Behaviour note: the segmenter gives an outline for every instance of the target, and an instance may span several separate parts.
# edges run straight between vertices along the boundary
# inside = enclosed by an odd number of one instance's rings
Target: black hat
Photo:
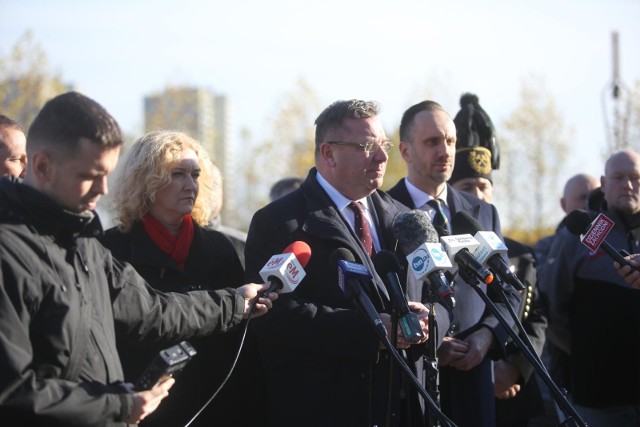
[[[490,153],[491,161],[490,165],[492,169],[499,169],[500,159],[499,147],[495,135],[495,130],[491,120],[487,113],[480,107],[478,97],[470,93],[466,93],[461,96],[460,103],[461,109],[454,118],[457,134],[456,149],[479,147],[484,147],[488,149]]]
[[[492,176],[491,153],[486,147],[475,147],[471,148],[462,148],[456,151],[455,165],[450,179],[448,181],[450,185],[459,180],[466,178],[475,178],[479,177],[488,179],[493,184]]]

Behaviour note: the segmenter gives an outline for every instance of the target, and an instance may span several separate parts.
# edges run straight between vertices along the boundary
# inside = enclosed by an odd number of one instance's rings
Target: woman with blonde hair
[[[137,141],[128,152],[112,191],[112,197],[117,225],[106,232],[102,241],[118,260],[129,262],[155,288],[162,291],[185,292],[198,289],[215,289],[243,285],[244,271],[231,242],[222,234],[207,226],[217,199],[213,186],[213,166],[205,149],[198,142],[182,132],[170,131],[156,131],[147,134]],[[230,370],[239,347],[242,329],[191,341],[199,353],[179,376],[170,395],[153,415],[144,420],[141,426],[184,426],[214,394]],[[253,401],[251,394],[261,390],[259,359],[246,345],[232,377],[219,394],[195,420],[192,426],[216,425],[253,426],[261,424],[259,411],[249,414],[241,412],[242,402]],[[134,383],[157,352],[166,346],[139,346],[122,340],[117,342],[126,380]]]

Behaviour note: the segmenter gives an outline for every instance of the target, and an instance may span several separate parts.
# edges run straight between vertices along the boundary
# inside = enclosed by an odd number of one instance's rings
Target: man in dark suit
[[[494,390],[491,361],[504,355],[504,347],[508,334],[472,287],[462,281],[458,275],[453,285],[456,301],[448,337],[443,341],[438,350],[440,373],[441,406],[459,427],[472,426],[495,426]],[[456,230],[451,228],[451,218],[456,212],[465,211],[478,220],[484,229],[493,231],[502,238],[499,217],[495,207],[469,194],[458,191],[447,184],[454,168],[456,147],[456,128],[452,119],[437,102],[424,101],[409,108],[403,115],[400,126],[400,152],[407,165],[407,176],[399,181],[388,193],[394,198],[412,209],[424,209],[434,218],[438,215],[437,207],[430,206],[429,201],[436,199],[446,219],[441,232],[455,234]],[[514,291],[507,294],[513,306],[518,306],[519,294]],[[500,303],[495,303],[507,319],[511,320],[506,307]],[[486,293],[486,285],[481,285],[482,290]]]
[[[362,290],[371,301],[389,332],[391,306],[388,292],[375,270],[368,251],[393,250],[397,246],[392,230],[394,217],[406,208],[378,189],[382,184],[391,144],[387,139],[378,115],[378,103],[353,100],[335,102],[324,110],[316,120],[315,164],[300,187],[256,212],[250,225],[245,254],[247,277],[259,278],[259,271],[272,255],[280,253],[290,243],[299,240],[308,243],[312,251],[305,277],[293,292],[281,295],[270,316],[263,321],[257,318],[253,325],[259,339],[267,375],[271,426],[359,426],[386,425],[389,419],[396,426],[421,426],[424,420],[415,391],[408,387],[401,393],[402,377],[397,372],[393,388],[389,385],[391,359],[365,317],[339,287],[337,270],[328,260],[337,248],[345,248],[352,252],[357,262],[365,265],[374,277],[364,283]],[[426,316],[426,307],[419,303],[410,302],[410,307],[422,316]],[[411,288],[408,292],[409,299],[420,302],[420,290]],[[408,349],[409,344],[399,336],[397,346]],[[355,202],[362,203],[360,212],[349,207]],[[423,319],[422,326],[426,336],[427,326]],[[389,390],[394,394],[388,406]],[[398,258],[403,261],[405,254],[398,253]],[[359,216],[364,221],[357,226]],[[367,228],[371,233],[359,232]]]

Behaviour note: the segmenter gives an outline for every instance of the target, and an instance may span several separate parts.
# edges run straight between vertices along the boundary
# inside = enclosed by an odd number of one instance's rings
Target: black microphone
[[[614,260],[622,266],[630,265],[634,270],[636,270],[622,255],[605,240],[606,236],[615,223],[601,212],[594,220],[585,210],[574,210],[568,214],[565,220],[565,224],[568,230],[573,234],[579,236],[582,243],[594,252],[600,247]]]
[[[345,248],[338,248],[331,253],[329,260],[331,266],[337,267],[338,271],[339,286],[347,298],[353,299],[358,309],[362,312],[378,334],[382,337],[387,337],[387,331],[379,315],[368,296],[364,293],[362,289],[364,285],[363,279],[369,279],[373,276],[364,265],[355,262],[354,256],[350,250]]]
[[[501,254],[508,254],[508,249],[502,240],[493,231],[483,231],[481,224],[467,212],[463,211],[459,211],[452,217],[452,226],[456,231],[462,234],[471,234],[481,244],[472,254],[478,261],[487,266],[504,281],[512,286],[517,290],[524,290],[525,286],[508,266]]]
[[[391,301],[395,310],[399,317],[399,324],[405,340],[411,343],[416,343],[423,339],[424,335],[417,314],[413,312],[411,312],[399,281],[398,274],[401,270],[401,266],[396,256],[393,252],[386,250],[382,250],[375,254],[372,260],[376,270],[381,277],[389,293]]]
[[[427,213],[421,210],[413,210],[401,213],[395,218],[392,229],[403,252],[407,254],[408,263],[414,276],[419,280],[427,279],[439,301],[451,313],[455,305],[454,293],[444,272],[452,269],[452,265],[446,253],[442,250],[442,246],[439,242],[439,237],[431,222],[430,218]]]

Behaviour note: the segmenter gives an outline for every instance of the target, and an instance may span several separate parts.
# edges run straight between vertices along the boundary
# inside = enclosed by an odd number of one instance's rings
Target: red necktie
[[[373,243],[371,234],[368,222],[364,216],[363,208],[360,202],[351,202],[348,206],[354,213],[354,226],[356,234],[360,240],[364,247],[367,253],[371,256],[373,252]]]

